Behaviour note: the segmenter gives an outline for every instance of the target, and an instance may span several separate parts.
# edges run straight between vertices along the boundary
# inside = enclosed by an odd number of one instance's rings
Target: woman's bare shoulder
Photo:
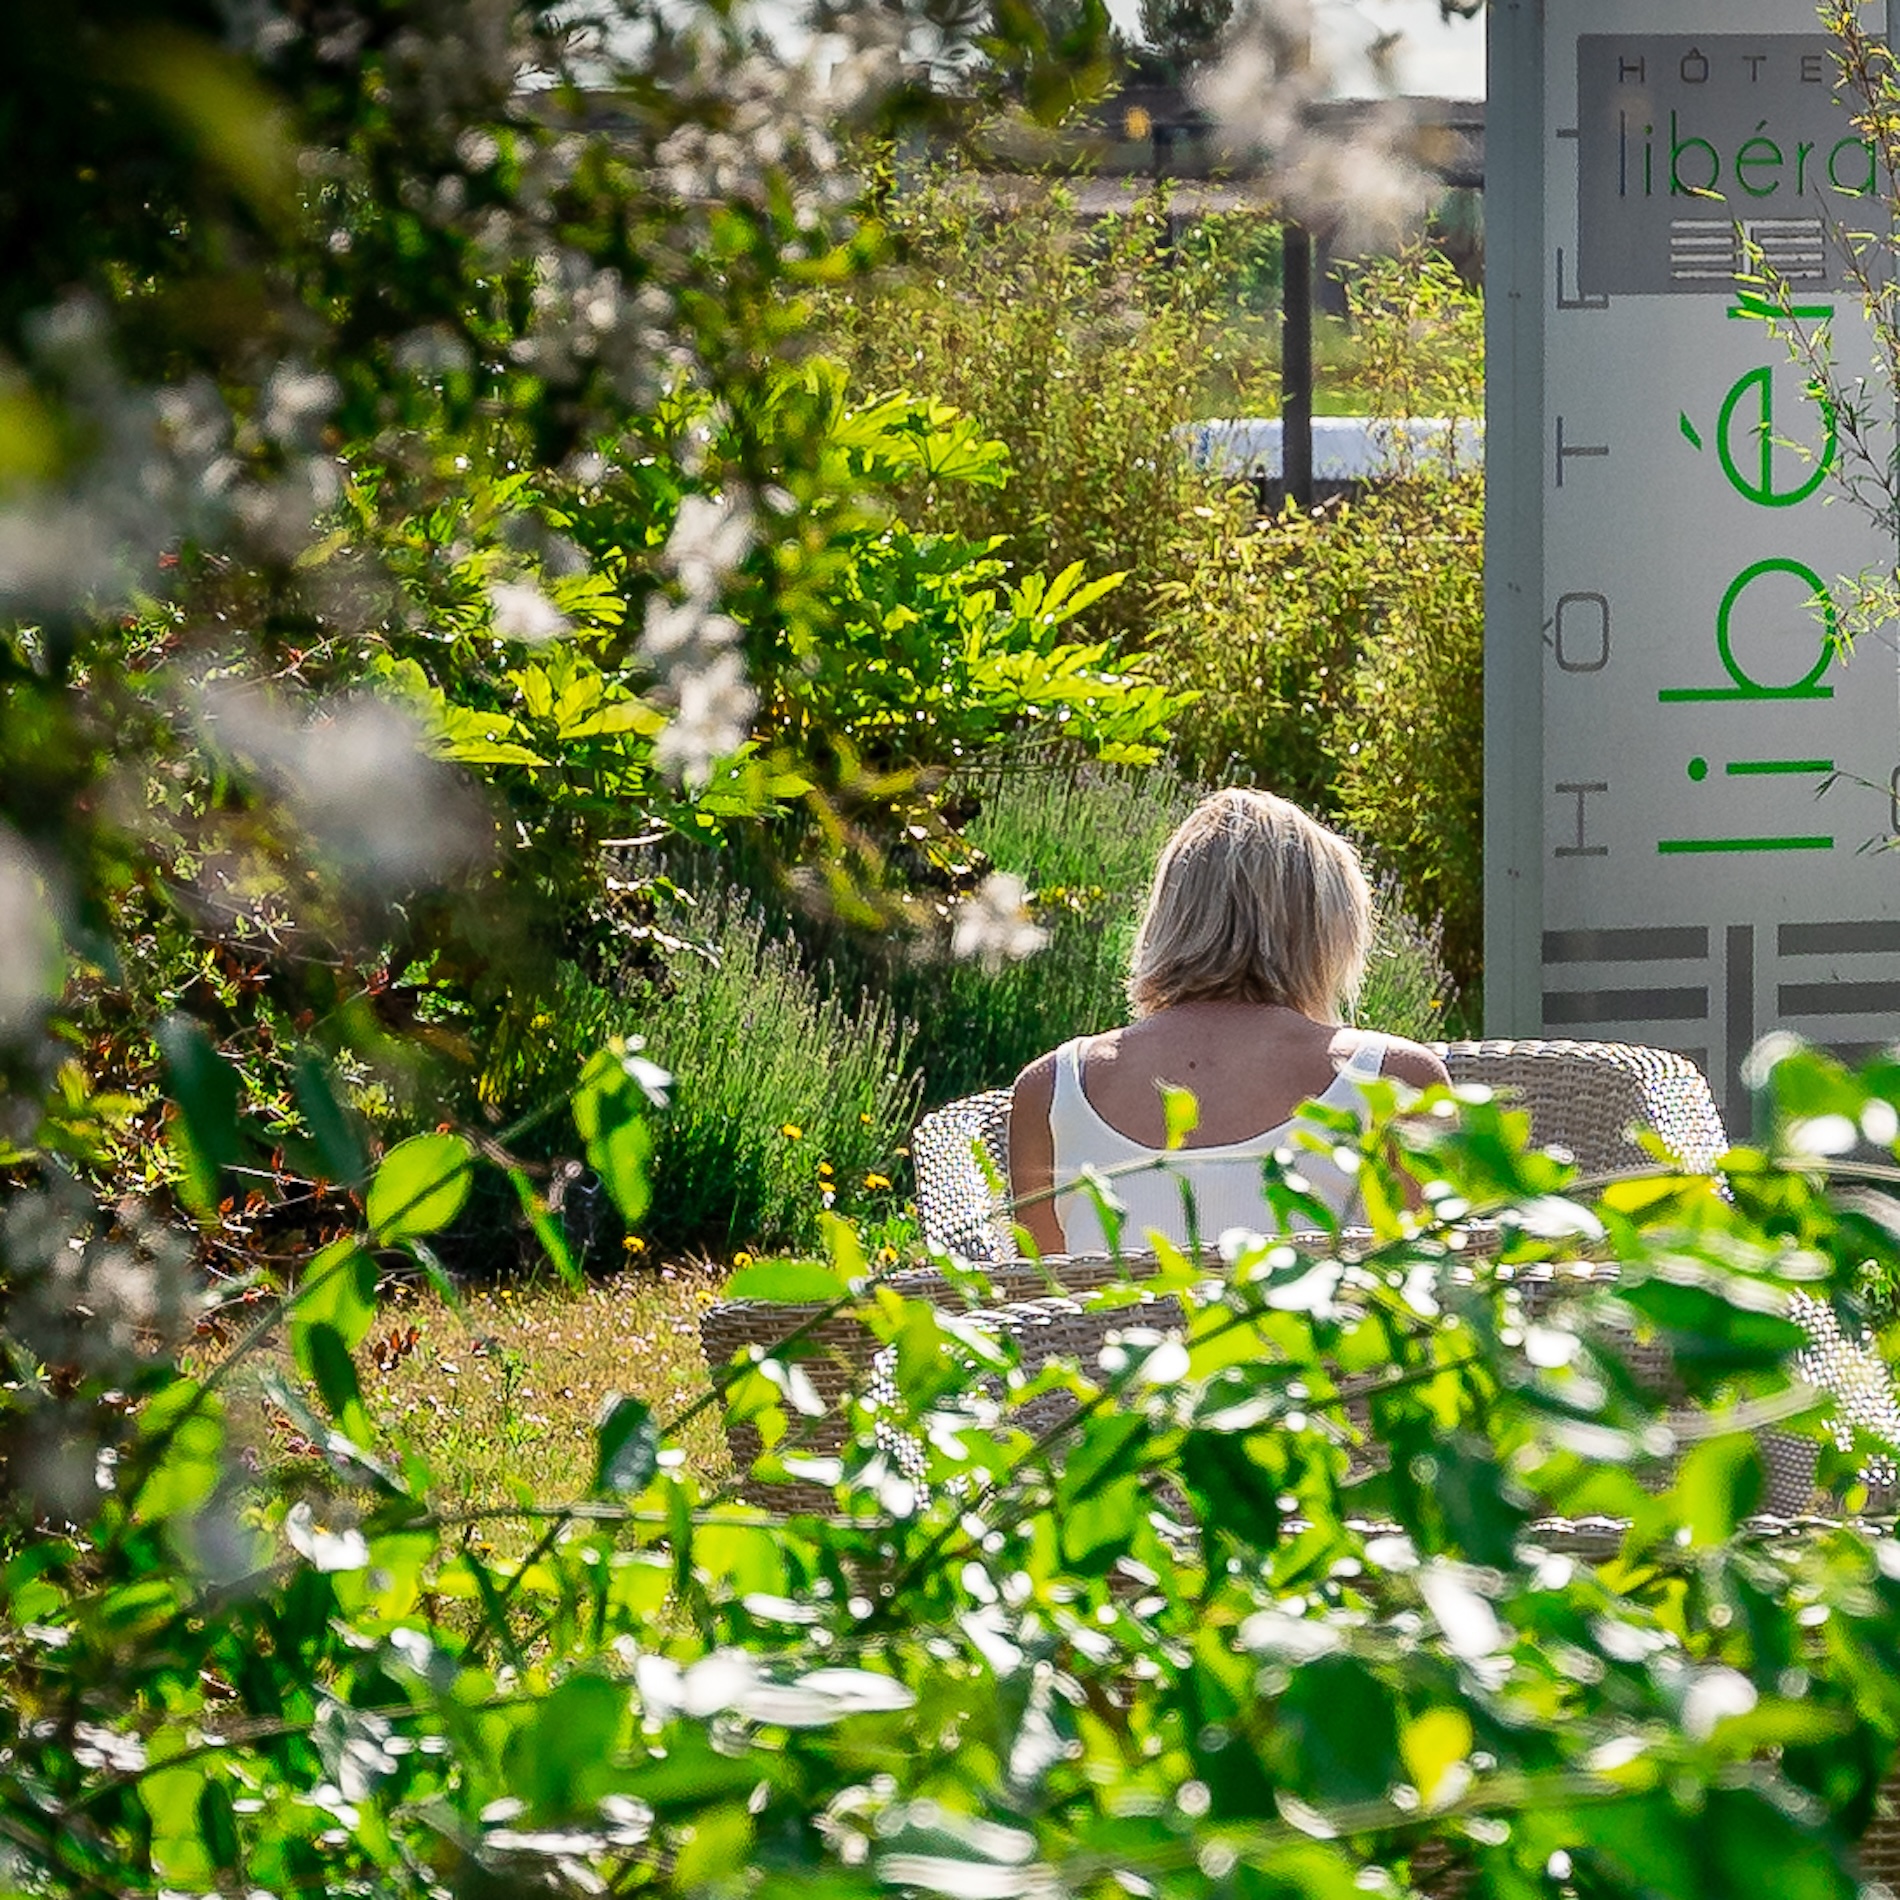
[[[1382,1072],[1412,1087],[1420,1090],[1449,1084],[1449,1074],[1441,1057],[1424,1045],[1400,1037],[1388,1037],[1386,1043]]]
[[[1052,1050],[1036,1058],[1019,1072],[1012,1086],[1013,1104],[1032,1110],[1039,1108],[1046,1110],[1053,1099],[1058,1051]]]

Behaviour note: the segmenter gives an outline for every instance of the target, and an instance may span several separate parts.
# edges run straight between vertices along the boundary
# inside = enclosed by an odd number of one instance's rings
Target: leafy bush
[[[1848,1488],[1873,1445],[1794,1377],[1802,1306],[1850,1306],[1861,1260],[1894,1260],[1893,1229],[1829,1187],[1796,1125],[1894,1126],[1900,1071],[1884,1063],[1855,1078],[1806,1053],[1783,1054],[1768,1145],[1725,1157],[1724,1180],[1669,1171],[1592,1185],[1497,1103],[1367,1129],[1358,1156],[1378,1228],[1364,1261],[1262,1243],[1219,1274],[1171,1270],[1183,1336],[1129,1326],[1104,1353],[1034,1371],[1026,1343],[870,1282],[849,1229],[832,1229],[832,1259],[748,1269],[741,1292],[799,1303],[775,1349],[724,1368],[718,1402],[767,1447],[757,1472],[821,1485],[838,1510],[765,1521],[685,1466],[644,1404],[613,1401],[565,1497],[470,1506],[436,1485],[422,1451],[375,1443],[350,1358],[377,1318],[372,1244],[424,1252],[475,1152],[451,1134],[391,1152],[367,1193],[367,1220],[320,1257],[278,1312],[303,1378],[271,1374],[275,1403],[307,1447],[290,1469],[245,1443],[240,1392],[257,1338],[201,1378],[140,1355],[130,1328],[94,1325],[85,1376],[120,1381],[91,1439],[38,1446],[14,1468],[53,1519],[0,1563],[4,1877],[32,1894],[312,1891],[424,1896],[635,1891],[1026,1896],[1115,1886],[1343,1899],[1374,1888],[1691,1900],[1758,1887],[1808,1900],[1858,1900],[1856,1853],[1900,1738],[1900,1599],[1890,1543],[1852,1520],[1765,1534],[1747,1519],[1765,1484],[1759,1423],[1770,1418],[1813,1443],[1823,1481]],[[621,1203],[638,1203],[653,1112],[624,1050],[592,1067],[575,1112]],[[818,1324],[885,1349],[885,1394],[818,1449]],[[71,1277],[126,1280],[124,1254],[69,1251],[63,1222],[10,1208],[16,1255],[51,1244]],[[1463,1212],[1420,1233],[1400,1219],[1394,1149]],[[1624,1365],[1633,1333],[1669,1354],[1689,1402],[1666,1401]],[[1505,1253],[1452,1252],[1471,1216],[1497,1216]],[[1562,1519],[1621,1518],[1614,1547],[1568,1535]],[[6,1318],[15,1349],[46,1314],[16,1300]],[[1553,1292],[1527,1326],[1523,1285],[1549,1270]],[[196,1105],[192,1136],[216,1151],[219,1118]],[[1620,1262],[1617,1273],[1574,1274],[1581,1250]]]
[[[998,213],[954,178],[940,178],[920,190],[893,195],[884,206],[902,267],[831,299],[824,312],[859,382],[871,390],[924,391],[971,416],[1008,449],[1013,479],[1004,491],[931,490],[915,482],[899,501],[908,520],[980,540],[1003,535],[1005,554],[1020,566],[1055,571],[1081,560],[1090,572],[1123,571],[1129,581],[1100,608],[1100,624],[1136,642],[1148,633],[1154,587],[1180,568],[1182,543],[1202,537],[1225,505],[1182,454],[1178,431],[1200,413],[1199,394],[1216,368],[1219,288],[1226,263],[1203,248],[1185,256],[1165,249],[1165,213],[1152,201],[1087,228],[1059,188]]]
[[[676,924],[691,942],[646,976],[633,976],[618,996],[598,987],[569,965],[538,1019],[530,1086],[552,1083],[615,1035],[641,1039],[644,1055],[674,1076],[669,1111],[655,1121],[651,1167],[655,1194],[638,1231],[649,1246],[667,1251],[704,1250],[726,1260],[742,1249],[817,1246],[826,1209],[877,1224],[894,1215],[904,1144],[916,1118],[918,1087],[910,1066],[910,1030],[885,1000],[864,995],[847,1002],[820,992],[791,941],[768,926],[738,892],[716,889]]]
[[[1203,793],[1163,768],[1128,774],[1084,766],[1067,771],[1012,772],[963,784],[978,807],[963,835],[974,850],[1026,879],[1031,915],[1049,933],[1046,946],[1033,956],[987,969],[980,961],[880,964],[847,944],[833,946],[834,983],[874,985],[916,1026],[910,1059],[930,1103],[1007,1084],[1027,1061],[1077,1034],[1101,1032],[1128,1020],[1125,984],[1136,925],[1161,847]],[[1402,1035],[1429,1038],[1440,1035],[1450,982],[1440,956],[1436,931],[1402,914],[1392,882],[1379,880],[1376,940],[1357,1020]]]
[[[1442,917],[1446,959],[1461,990],[1474,990],[1482,969],[1483,476],[1460,462],[1453,442],[1444,457],[1404,460],[1399,479],[1374,484],[1361,498],[1307,516],[1290,509],[1258,534],[1224,536],[1162,593],[1163,615],[1154,639],[1173,681],[1201,695],[1178,720],[1176,748],[1191,771],[1213,778],[1238,773],[1334,817],[1368,844],[1414,915]],[[1481,305],[1443,261],[1414,256],[1366,271],[1351,294],[1376,415],[1469,415],[1482,392]]]

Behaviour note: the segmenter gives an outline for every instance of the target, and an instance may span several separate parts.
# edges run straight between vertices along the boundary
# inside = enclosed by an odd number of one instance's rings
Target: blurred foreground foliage
[[[1850,1073],[1792,1045],[1770,1067],[1771,1142],[1722,1156],[1720,1179],[1671,1165],[1590,1182],[1481,1091],[1352,1130],[1374,1228],[1367,1242],[1230,1240],[1220,1263],[1162,1257],[1085,1299],[1112,1320],[1099,1361],[1023,1365],[1021,1337],[900,1292],[836,1222],[829,1259],[748,1267],[732,1290],[788,1305],[780,1344],[727,1366],[704,1398],[765,1445],[755,1476],[820,1486],[834,1513],[770,1519],[686,1467],[645,1405],[612,1401],[570,1496],[473,1506],[437,1484],[422,1446],[374,1434],[352,1363],[376,1320],[377,1259],[427,1252],[486,1167],[457,1134],[418,1137],[383,1158],[351,1230],[312,1262],[296,1292],[212,1370],[191,1378],[114,1320],[72,1331],[57,1279],[94,1297],[132,1272],[125,1235],[71,1255],[60,1218],[16,1196],[6,1215],[15,1272],[35,1234],[66,1257],[10,1301],[8,1344],[64,1363],[66,1437],[33,1449],[37,1525],[17,1516],[0,1583],[8,1693],[0,1719],[0,1867],[18,1892],[303,1891],[378,1894],[830,1892],[840,1894],[1264,1893],[1340,1900],[1362,1891],[1713,1898],[1747,1885],[1824,1900],[1861,1894],[1855,1852],[1900,1739],[1900,1547],[1877,1525],[1756,1521],[1770,1428],[1810,1442],[1823,1485],[1863,1502],[1862,1465],[1890,1452],[1792,1374],[1812,1314],[1829,1308],[1852,1334],[1863,1261],[1897,1261],[1890,1164],[1840,1160],[1860,1140],[1894,1152],[1900,1066]],[[661,1078],[622,1044],[592,1066],[574,1108],[604,1179],[630,1211],[644,1198]],[[882,1346],[883,1388],[828,1434],[804,1362],[818,1320],[854,1323]],[[1633,1344],[1671,1364],[1675,1399],[1633,1369]],[[295,1371],[258,1362],[257,1340],[281,1322]],[[233,1129],[202,1103],[188,1117],[207,1150]],[[297,1465],[269,1455],[269,1419],[301,1435]],[[1181,1303],[1184,1332],[1146,1323],[1157,1292]],[[1425,1184],[1426,1214],[1405,1213],[1398,1166]],[[1311,1215],[1295,1176],[1274,1173],[1289,1214]]]

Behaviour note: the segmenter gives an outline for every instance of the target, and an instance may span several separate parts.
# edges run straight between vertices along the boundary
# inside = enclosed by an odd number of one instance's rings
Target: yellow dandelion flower
[[[741,1250],[734,1255],[732,1264],[735,1269],[741,1269],[749,1267],[754,1263],[754,1257],[747,1251]]]
[[[889,1178],[880,1173],[872,1172],[866,1174],[864,1178],[864,1188],[872,1191],[889,1190],[893,1184]]]
[[[779,1132],[782,1137],[793,1140],[802,1139],[804,1131],[801,1126],[788,1122],[781,1125]]]
[[[636,1235],[628,1235],[623,1240],[623,1251],[629,1255],[636,1255],[643,1254],[647,1249],[647,1244],[644,1239]]]
[[[831,1176],[834,1172],[833,1164],[828,1161],[821,1160],[818,1166],[818,1171],[821,1176]]]
[[[880,1248],[877,1255],[877,1260],[880,1265],[894,1265],[899,1257],[896,1250],[888,1245]]]

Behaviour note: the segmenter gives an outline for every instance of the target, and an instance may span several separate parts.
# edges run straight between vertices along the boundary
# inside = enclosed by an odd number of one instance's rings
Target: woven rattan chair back
[[[1008,1215],[1007,1195],[1010,1089],[998,1089],[956,1100],[922,1118],[911,1139],[919,1225],[925,1242],[971,1262],[1005,1261],[1017,1252]]]

